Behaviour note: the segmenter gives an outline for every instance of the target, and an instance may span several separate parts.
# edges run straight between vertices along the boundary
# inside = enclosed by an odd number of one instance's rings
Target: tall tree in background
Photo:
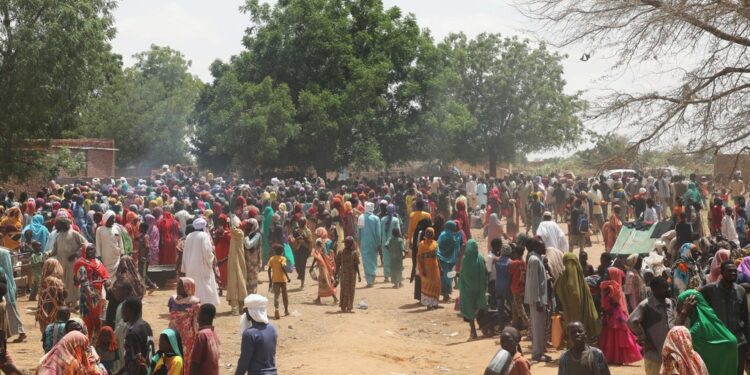
[[[63,130],[73,128],[79,120],[79,108],[97,88],[105,84],[119,69],[119,57],[112,54],[109,42],[114,35],[112,11],[115,6],[115,1],[103,0],[2,0],[0,4],[0,131],[3,135],[0,139],[0,179],[18,178],[23,179],[42,169],[44,160],[38,153],[28,150],[26,142],[31,139],[49,140],[60,135]]]
[[[592,108],[592,116],[618,126],[636,135],[635,146],[671,143],[676,139],[687,146],[688,151],[735,151],[747,149],[750,144],[750,114],[747,104],[750,93],[750,65],[746,56],[750,45],[750,6],[748,1],[658,0],[624,1],[598,0],[516,0],[529,16],[547,22],[554,39],[562,46],[584,45],[587,51],[604,50],[606,54],[616,56],[613,70],[628,69],[640,63],[651,70],[648,79],[663,84],[663,88],[649,92],[618,91],[600,101],[600,105]]]
[[[152,46],[149,50],[135,55],[135,66],[126,69],[88,101],[82,111],[81,124],[68,135],[88,137],[116,138],[118,150],[117,159],[118,165],[125,167],[132,166],[150,168],[165,163],[172,164],[186,162],[188,155],[188,136],[193,130],[190,120],[202,83],[188,72],[191,63],[179,52],[167,47]]]
[[[568,145],[577,139],[581,133],[581,124],[576,114],[584,108],[577,95],[565,95],[560,55],[549,52],[543,44],[535,48],[528,42],[512,38],[502,38],[496,34],[481,34],[471,41],[464,34],[452,34],[438,47],[448,55],[446,72],[440,76],[445,80],[441,91],[446,103],[450,103],[453,110],[442,115],[452,121],[452,126],[443,129],[442,146],[447,157],[456,157],[471,162],[488,161],[491,175],[495,176],[498,162],[513,161],[517,155]],[[446,112],[443,108],[437,107],[438,111]]]
[[[413,128],[419,115],[421,90],[417,80],[423,73],[418,54],[433,47],[430,38],[420,30],[413,16],[404,16],[398,8],[385,9],[380,0],[292,0],[279,2],[272,6],[249,0],[243,9],[252,19],[254,26],[248,29],[243,41],[246,49],[224,67],[216,71],[214,84],[205,91],[198,109],[199,138],[194,141],[199,162],[220,155],[240,154],[241,150],[231,147],[226,149],[218,140],[222,127],[213,108],[222,107],[227,103],[213,103],[222,97],[210,94],[224,84],[225,75],[230,73],[229,81],[237,80],[237,86],[268,82],[281,91],[278,97],[284,100],[286,91],[293,106],[283,113],[293,113],[293,118],[283,124],[294,123],[294,131],[281,131],[281,137],[275,137],[273,131],[268,133],[280,149],[277,158],[259,161],[264,166],[314,167],[318,172],[350,165],[378,167],[406,159],[415,141]],[[255,105],[265,107],[266,103],[246,102],[246,108],[255,116]],[[204,135],[217,134],[216,139],[203,139]],[[285,102],[276,108],[288,108]],[[292,129],[282,125],[276,129]]]

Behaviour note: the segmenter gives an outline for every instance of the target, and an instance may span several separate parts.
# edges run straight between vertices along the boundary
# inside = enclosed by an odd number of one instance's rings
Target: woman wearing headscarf
[[[706,281],[709,283],[717,283],[722,280],[721,269],[721,264],[730,259],[731,254],[729,250],[724,249],[720,249],[715,254],[710,265],[710,273],[706,277]]]
[[[329,297],[333,297],[334,301],[334,304],[338,302],[338,298],[336,296],[336,290],[334,286],[334,278],[335,266],[331,258],[327,256],[324,243],[322,238],[318,238],[312,252],[313,261],[310,267],[311,274],[317,265],[318,272],[317,278],[318,284],[317,298],[313,302],[319,305],[321,302],[321,298]]]
[[[689,298],[694,301],[695,305],[689,316],[689,328],[692,339],[693,348],[702,358],[710,375],[736,375],[738,370],[738,360],[737,339],[720,320],[700,292],[694,289],[690,289],[681,293],[678,297],[678,302],[683,303]]]
[[[247,294],[247,262],[245,256],[246,254],[244,246],[245,234],[243,227],[247,227],[246,223],[239,223],[239,219],[235,217],[232,224],[230,238],[228,259],[226,267],[228,273],[226,286],[227,292],[227,299],[233,312],[235,312],[239,315],[242,311],[244,298]]]
[[[89,338],[83,333],[78,331],[71,331],[62,338],[52,349],[40,359],[40,363],[35,372],[40,375],[83,374],[100,374],[101,370],[96,365],[96,361],[91,358]]]
[[[418,267],[418,248],[426,233],[426,229],[432,225],[432,220],[428,217],[416,222],[411,239],[411,246],[412,268],[410,278],[410,282],[414,282],[414,299],[421,302],[421,279],[417,271]]]
[[[605,251],[611,251],[614,245],[622,227],[622,221],[620,215],[621,207],[618,205],[614,205],[612,212],[608,219],[603,226],[602,231],[602,235],[605,248]]]
[[[498,213],[491,213],[486,225],[487,231],[487,243],[491,244],[494,239],[503,237],[503,231],[501,221]]]
[[[255,294],[257,291],[257,285],[259,284],[258,275],[260,271],[262,262],[261,245],[261,235],[259,231],[259,225],[257,220],[252,218],[244,222],[243,228],[245,235],[243,242],[244,254],[246,265],[246,289],[249,294]]]
[[[626,259],[624,264],[626,272],[625,281],[623,288],[623,291],[626,297],[627,304],[629,311],[633,311],[645,297],[645,283],[641,274],[641,267],[642,261],[638,254],[631,254]]]
[[[599,346],[609,364],[627,364],[636,362],[642,359],[641,350],[636,338],[627,325],[628,314],[625,298],[621,288],[624,274],[621,270],[615,267],[609,267],[607,271],[607,279],[600,284],[601,294],[602,320],[601,334],[599,338]]]
[[[37,301],[37,307],[35,319],[43,335],[47,325],[55,321],[58,308],[65,305],[65,288],[62,279],[64,271],[61,264],[55,258],[50,258],[45,261],[43,265],[39,291]]]
[[[132,211],[128,211],[126,215],[125,228],[132,241],[133,245],[133,252],[132,256],[136,263],[140,253],[140,240],[139,242],[141,236],[139,228],[140,226],[140,220],[136,212]]]
[[[160,247],[159,258],[159,264],[172,265],[176,263],[176,246],[177,242],[180,237],[179,230],[179,223],[168,210],[163,212],[163,214],[158,221],[157,226],[159,230]]]
[[[190,356],[194,344],[194,340],[198,329],[197,317],[199,312],[201,300],[194,295],[195,291],[195,283],[192,278],[182,277],[177,281],[176,294],[170,297],[168,304],[170,318],[169,327],[179,333],[182,339],[184,348],[184,362],[185,371],[189,374],[190,360]]]
[[[680,251],[679,258],[673,266],[673,292],[677,295],[689,289],[694,289],[698,288],[704,284],[703,275],[696,262],[693,254],[698,251],[696,246],[691,243],[686,243],[681,246]]]
[[[156,217],[150,214],[144,216],[144,220],[148,226],[147,232],[148,238],[149,256],[148,260],[148,264],[158,264],[160,247],[160,233],[158,228],[157,223]]]
[[[182,375],[184,370],[185,362],[183,358],[183,349],[180,337],[177,332],[168,328],[161,332],[158,343],[158,350],[151,359],[149,375]]]
[[[449,277],[448,273],[454,271],[464,240],[463,234],[458,227],[455,221],[450,220],[446,223],[443,231],[437,241],[437,253],[439,261],[441,284],[441,294],[443,297],[443,302],[448,302],[453,288],[453,278]]]
[[[464,200],[458,200],[456,203],[456,210],[453,215],[453,219],[456,223],[462,230],[464,239],[468,240],[472,238],[471,233],[471,227],[469,217],[466,209],[466,205]]]
[[[122,257],[114,276],[112,276],[113,282],[126,282],[132,286],[133,294],[141,299],[145,294],[146,288],[139,273],[133,257],[127,255]],[[115,293],[112,293],[110,288],[107,294],[107,304],[106,317],[105,321],[107,325],[114,326],[116,322],[116,316],[117,310],[121,301],[115,298]]]
[[[75,276],[75,280],[80,292],[80,313],[89,333],[89,338],[97,337],[100,328],[102,323],[101,316],[104,309],[104,301],[102,293],[104,286],[109,280],[109,274],[105,266],[95,256],[96,248],[91,244],[87,245],[83,254],[76,262],[73,269]]]
[[[360,241],[360,245],[359,249],[361,254],[367,287],[371,287],[374,285],[377,269],[378,250],[381,246],[381,224],[379,219],[374,213],[374,204],[371,202],[365,202],[365,212],[358,219],[358,232],[357,237]]]
[[[742,258],[742,259],[737,269],[738,273],[738,278],[737,282],[740,283],[746,282],[750,282],[750,256],[746,256]]]
[[[546,265],[549,269],[549,273],[553,280],[557,280],[562,274],[565,268],[564,263],[564,257],[565,253],[558,249],[553,247],[546,247],[546,252],[544,256],[544,260],[546,260]]]
[[[417,270],[421,283],[421,303],[430,310],[438,308],[438,300],[441,294],[441,272],[438,260],[438,245],[434,238],[434,230],[428,227],[425,231],[424,239],[420,242],[417,255]]]
[[[478,243],[472,239],[467,242],[466,249],[460,270],[459,285],[460,307],[460,312],[464,320],[470,324],[470,340],[474,340],[478,338],[475,324],[475,319],[478,311],[487,309],[486,291],[487,287],[487,271],[484,258],[478,254]]]
[[[44,217],[40,214],[35,214],[32,218],[30,224],[23,228],[22,234],[28,232],[26,231],[31,231],[32,240],[37,241],[41,244],[41,248],[44,249],[46,248],[49,237],[49,231],[44,224]]]
[[[689,330],[684,326],[674,326],[667,334],[661,354],[662,360],[660,375],[671,375],[675,373],[682,375],[709,375],[708,370],[699,353],[693,350],[692,338]]]
[[[274,209],[269,205],[264,208],[263,214],[262,227],[262,268],[267,264],[270,257],[271,242],[270,237],[273,224]]]
[[[341,222],[344,236],[348,237],[350,236],[357,240],[357,221],[354,214],[351,202],[348,201],[344,203],[342,212],[340,212]]]
[[[0,221],[0,227],[2,227],[4,231],[3,240],[3,245],[8,248],[14,251],[18,250],[21,238],[21,230],[23,226],[23,219],[21,211],[18,207],[12,207],[6,212],[6,216]]]
[[[226,291],[228,279],[228,260],[231,236],[227,215],[221,214],[219,218],[213,231],[213,238],[214,250],[219,271],[218,279],[219,283],[219,288]]]
[[[15,279],[13,272],[13,263],[10,251],[0,248],[0,278],[4,278],[6,286],[6,292],[4,299],[6,302],[6,317],[8,324],[7,328],[10,332],[6,332],[6,336],[20,335],[12,342],[24,342],[27,336],[24,329],[20,316],[18,308],[16,295],[17,291]]]
[[[340,282],[340,292],[339,305],[342,312],[352,312],[356,286],[356,282],[361,282],[360,270],[359,269],[360,260],[359,253],[356,248],[356,242],[354,238],[350,236],[344,240],[344,249],[337,254],[336,261],[336,277]]]
[[[555,293],[562,306],[564,321],[568,322],[580,321],[584,326],[587,333],[593,337],[598,336],[600,332],[600,325],[598,313],[589,287],[584,278],[583,271],[578,258],[575,254],[570,252],[565,254],[563,258],[564,268],[563,272],[554,284]]]
[[[392,236],[392,232],[393,228],[397,228],[401,229],[401,223],[400,219],[396,213],[396,207],[392,204],[388,204],[386,207],[386,214],[380,219],[381,235],[381,239],[383,272],[386,283],[391,276],[391,253],[385,249]]]

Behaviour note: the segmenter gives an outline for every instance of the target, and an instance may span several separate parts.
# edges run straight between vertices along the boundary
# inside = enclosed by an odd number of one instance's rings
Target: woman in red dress
[[[159,260],[159,264],[175,265],[176,261],[176,249],[177,243],[180,237],[179,232],[179,223],[170,212],[165,211],[157,224],[159,231],[160,245]]]
[[[219,268],[219,286],[222,290],[226,288],[228,277],[228,266],[227,262],[228,260],[231,237],[231,233],[229,229],[227,215],[221,214],[218,219],[216,228],[214,230],[213,236],[215,249],[216,261]]]
[[[601,324],[602,328],[599,340],[599,346],[609,364],[628,364],[642,360],[641,349],[636,338],[627,325],[628,316],[627,307],[622,289],[623,271],[615,267],[609,267],[607,271],[608,279],[600,283],[602,315]]]

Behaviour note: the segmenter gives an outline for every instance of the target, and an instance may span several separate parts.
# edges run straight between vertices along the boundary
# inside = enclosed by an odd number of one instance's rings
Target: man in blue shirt
[[[275,358],[277,338],[276,328],[269,322],[266,310],[268,300],[263,296],[256,294],[250,294],[244,300],[245,309],[241,319],[241,352],[235,375],[278,375],[275,363]]]

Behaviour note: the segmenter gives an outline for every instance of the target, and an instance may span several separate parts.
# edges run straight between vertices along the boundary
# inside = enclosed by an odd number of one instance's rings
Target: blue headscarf
[[[386,224],[386,228],[385,226],[386,231],[390,231],[390,228],[391,224],[395,211],[395,205],[391,204],[388,204],[386,209],[387,215]]]
[[[40,243],[42,249],[45,249],[49,237],[49,233],[48,229],[44,225],[44,217],[40,214],[35,214],[32,219],[30,224],[23,228],[22,233],[26,233],[27,230],[30,230],[32,234],[32,239]]]
[[[11,255],[10,251],[4,248],[0,248],[0,272],[4,277],[6,282],[7,288],[7,292],[5,297],[9,304],[16,304],[16,284],[15,279],[13,273],[13,264]]]
[[[451,221],[446,222],[445,226],[438,239],[438,250],[437,252],[439,260],[444,263],[451,265],[456,265],[461,246],[463,243],[463,234],[459,229],[455,221],[451,220]]]

